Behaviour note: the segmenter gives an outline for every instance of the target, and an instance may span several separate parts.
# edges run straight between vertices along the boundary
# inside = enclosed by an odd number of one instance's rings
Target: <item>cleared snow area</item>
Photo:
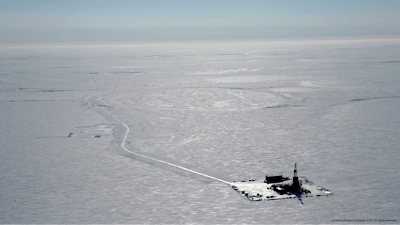
[[[292,186],[293,182],[293,178],[286,181],[277,183],[266,183],[262,180],[256,180],[243,181],[235,182],[231,183],[231,187],[242,195],[242,196],[251,201],[272,200],[309,197],[318,196],[322,196],[333,195],[333,193],[326,189],[317,185],[303,177],[299,177],[299,181],[304,193],[293,191],[295,192],[287,192],[282,188],[278,186]],[[275,188],[281,191],[286,193],[279,193],[273,189],[275,185],[279,185]]]

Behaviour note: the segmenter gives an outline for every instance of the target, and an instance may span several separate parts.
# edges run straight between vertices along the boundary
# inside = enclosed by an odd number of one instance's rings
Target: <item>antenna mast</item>
[[[297,163],[295,163],[294,175],[293,180],[293,185],[294,187],[299,188],[300,186],[300,185],[297,174]]]

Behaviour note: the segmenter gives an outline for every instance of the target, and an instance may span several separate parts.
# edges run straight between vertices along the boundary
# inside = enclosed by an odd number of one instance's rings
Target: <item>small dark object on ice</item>
[[[72,133],[71,133],[67,136],[70,137],[74,134]]]
[[[96,135],[93,137],[99,138],[102,136],[100,135]]]

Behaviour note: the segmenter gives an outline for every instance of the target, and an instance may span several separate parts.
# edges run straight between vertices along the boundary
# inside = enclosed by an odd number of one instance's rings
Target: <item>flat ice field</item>
[[[384,40],[200,43],[131,45],[47,46],[27,48],[0,47],[0,223],[298,223],[330,223],[334,220],[399,220],[400,210],[399,150],[400,142],[400,40]],[[276,201],[249,201],[245,194],[230,188],[245,189],[246,182],[231,182],[263,177],[267,174],[292,175],[294,162],[298,164],[299,174],[321,187],[335,194],[320,197],[302,198],[302,204],[297,197]],[[254,185],[248,190],[248,195],[261,194]]]

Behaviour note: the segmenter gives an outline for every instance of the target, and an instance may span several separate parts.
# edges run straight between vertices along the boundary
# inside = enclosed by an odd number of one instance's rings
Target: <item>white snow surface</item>
[[[0,46],[0,215],[0,223],[129,223],[133,224],[150,223],[330,223],[336,219],[399,219],[400,211],[399,187],[400,105],[400,42],[396,40],[378,42],[365,40],[358,42],[330,42],[274,44],[252,43],[220,44],[123,45],[28,48],[11,48],[5,45]],[[298,173],[335,194],[328,197],[302,198],[302,205],[297,198],[274,201],[249,201],[231,187],[233,181],[263,177],[267,174],[292,174],[294,162],[298,164]],[[248,189],[252,192],[259,192],[265,184],[254,182]]]

